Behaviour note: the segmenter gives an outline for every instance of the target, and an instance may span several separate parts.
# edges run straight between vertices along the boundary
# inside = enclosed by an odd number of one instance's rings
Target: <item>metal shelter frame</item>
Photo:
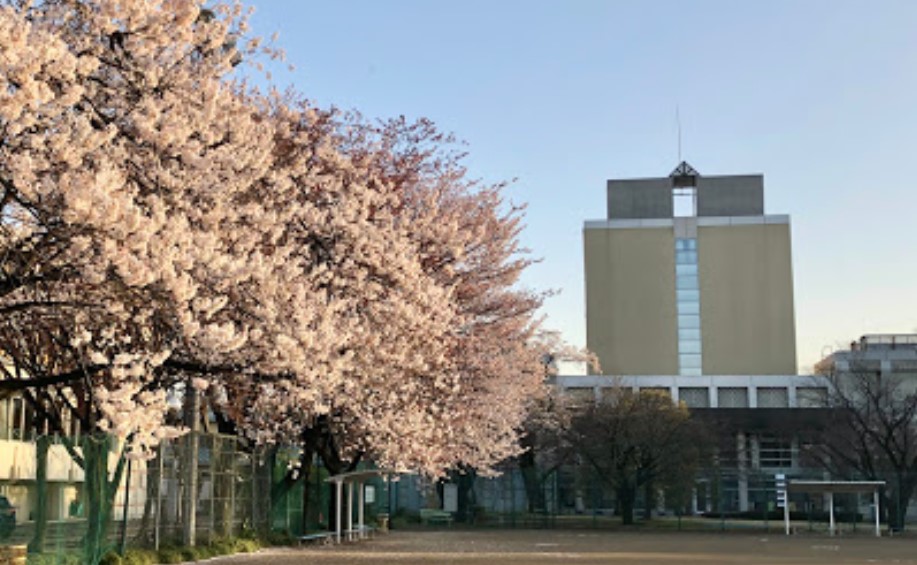
[[[799,492],[828,494],[829,500],[829,531],[831,536],[836,535],[836,527],[834,515],[834,493],[851,493],[872,492],[875,508],[875,536],[881,538],[879,490],[885,486],[885,481],[800,481],[787,481],[787,492]],[[790,519],[789,502],[788,497],[784,507],[784,518],[786,535],[790,535]]]
[[[347,539],[351,541],[355,532],[360,540],[366,536],[366,529],[364,523],[364,483],[370,478],[380,476],[388,481],[392,475],[398,474],[393,470],[387,469],[374,469],[372,470],[363,470],[344,473],[328,477],[325,482],[333,482],[335,486],[335,542],[339,544],[342,539],[342,509],[343,487],[346,482],[348,487],[347,506]],[[353,493],[355,484],[357,485],[359,502],[358,507],[358,523],[356,532],[353,527]]]

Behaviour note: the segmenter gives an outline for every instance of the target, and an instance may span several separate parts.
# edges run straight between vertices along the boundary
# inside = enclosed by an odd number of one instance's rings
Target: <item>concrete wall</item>
[[[584,232],[585,278],[586,283],[587,345],[599,358],[603,374],[674,374],[678,372],[673,229],[670,225],[666,227],[618,228],[587,227]]]
[[[789,222],[704,226],[702,220],[698,229],[699,279],[701,294],[702,361],[704,374],[715,375],[746,374],[792,374],[796,372],[795,329],[790,233]]]
[[[612,219],[656,219],[673,217],[673,204],[671,179],[665,177],[661,178],[617,180],[608,180],[607,185],[607,218]]]
[[[762,175],[732,175],[726,176],[697,177],[697,216],[715,217],[732,216],[764,216],[764,192]]]
[[[696,178],[697,200],[697,216],[712,217],[737,216],[760,216],[764,214],[764,191],[762,175],[730,175],[728,176],[700,176]],[[612,219],[651,219],[672,218],[674,214],[672,191],[672,179],[665,177],[660,178],[612,180],[607,181],[607,218]]]

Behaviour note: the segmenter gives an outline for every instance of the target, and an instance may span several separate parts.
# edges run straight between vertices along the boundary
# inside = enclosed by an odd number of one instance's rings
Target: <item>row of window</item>
[[[749,387],[716,387],[717,405],[721,408],[749,408]],[[789,392],[787,387],[757,387],[757,408],[789,408]],[[796,387],[797,408],[811,408],[824,407],[827,400],[827,389],[823,387]],[[679,400],[691,408],[710,408],[709,388],[705,387],[678,387]],[[595,401],[594,389],[585,387],[570,387],[564,392],[579,401]],[[666,387],[641,387],[640,391],[657,391],[664,394],[670,394],[670,389]],[[602,388],[602,400],[615,389],[609,388]]]

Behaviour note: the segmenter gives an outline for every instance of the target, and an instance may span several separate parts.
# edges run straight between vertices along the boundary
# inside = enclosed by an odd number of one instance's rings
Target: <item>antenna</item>
[[[676,103],[676,115],[677,137],[677,162],[680,163],[682,162],[682,129],[681,125],[679,107]]]

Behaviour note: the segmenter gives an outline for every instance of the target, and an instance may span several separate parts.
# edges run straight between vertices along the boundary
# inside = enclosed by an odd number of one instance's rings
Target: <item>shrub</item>
[[[107,552],[101,559],[99,562],[99,565],[122,565],[122,560],[120,555],[116,552],[112,550]]]
[[[185,560],[180,549],[171,547],[169,548],[161,548],[158,552],[157,556],[159,563],[168,564],[181,563]]]
[[[262,544],[256,539],[238,538],[234,540],[233,545],[234,552],[243,553],[251,553],[259,550]]]
[[[122,565],[155,565],[159,562],[157,553],[151,550],[135,549],[130,549],[122,558]]]

